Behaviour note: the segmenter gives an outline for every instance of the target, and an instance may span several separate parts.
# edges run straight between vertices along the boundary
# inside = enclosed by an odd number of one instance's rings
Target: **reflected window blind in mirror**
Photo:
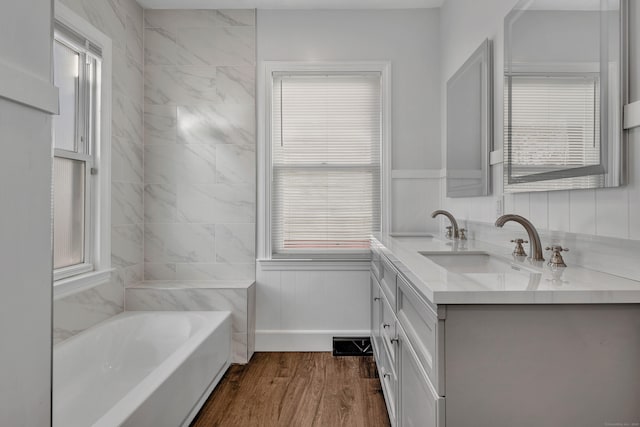
[[[310,254],[361,253],[368,251],[370,234],[380,230],[381,166],[381,73],[315,74],[298,74],[274,74],[272,103],[272,250],[274,256],[305,253]]]
[[[556,179],[554,172],[570,169],[601,165],[600,120],[599,101],[600,88],[597,76],[556,76],[514,75],[507,78],[504,105],[509,105],[507,97],[511,96],[511,110],[505,109],[505,116],[508,121],[505,131],[505,140],[509,141],[510,171],[510,182],[527,182],[532,175],[540,179]]]

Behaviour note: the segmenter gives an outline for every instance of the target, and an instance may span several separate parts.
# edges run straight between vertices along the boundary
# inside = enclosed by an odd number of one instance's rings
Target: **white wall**
[[[453,199],[443,198],[443,205],[461,219],[491,223],[497,218],[496,201],[503,201],[505,213],[517,213],[528,217],[540,230],[549,230],[550,235],[558,235],[558,231],[584,234],[606,238],[610,237],[636,240],[640,239],[640,217],[636,214],[640,205],[640,129],[630,131],[629,146],[630,184],[622,188],[529,193],[502,196],[503,187],[502,164],[492,166],[493,194],[488,197]],[[442,105],[444,110],[446,82],[449,78],[481,42],[486,36],[494,41],[494,149],[501,149],[503,144],[502,79],[504,41],[503,32],[503,19],[518,0],[447,0],[441,10],[441,64],[442,68],[441,77]],[[632,0],[631,4],[632,34],[630,38],[631,58],[631,101],[640,99],[640,46],[637,27],[640,23],[640,5]],[[446,136],[443,131],[442,144],[446,143]]]
[[[50,425],[52,252],[51,247],[51,119],[50,114],[4,99],[0,88],[0,139],[3,151],[0,161],[0,198],[2,206],[0,210],[0,286],[2,293],[0,300],[0,394],[0,425],[7,426],[42,427]],[[10,69],[19,70],[24,79],[25,92],[27,83],[38,84],[51,89],[51,25],[52,9],[50,0],[26,0],[18,2],[4,2],[0,16],[0,74]]]
[[[391,183],[392,199],[392,230],[399,232],[426,232],[438,225],[428,218],[428,213],[437,207],[439,178],[440,159],[439,46],[439,9],[419,9],[415,10],[312,10],[259,10],[257,18],[257,55],[259,68],[262,61],[390,61],[392,69],[392,165],[394,178]],[[353,267],[353,271],[325,270],[318,268],[267,270],[258,262],[257,273],[257,303],[256,350],[330,350],[332,335],[369,335],[369,275],[367,266]],[[258,91],[262,86],[263,74],[258,72]],[[263,234],[259,228],[258,239]]]

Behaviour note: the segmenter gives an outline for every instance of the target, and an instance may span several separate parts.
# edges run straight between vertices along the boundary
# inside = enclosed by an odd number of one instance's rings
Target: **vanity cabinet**
[[[640,373],[637,356],[640,352],[640,304],[605,303],[507,304],[481,303],[435,304],[425,298],[403,272],[403,266],[396,267],[381,249],[374,246],[371,276],[371,320],[372,344],[391,425],[402,427],[461,427],[476,426],[510,427],[517,425],[530,427],[581,426],[600,426],[615,423],[633,425],[640,422]]]

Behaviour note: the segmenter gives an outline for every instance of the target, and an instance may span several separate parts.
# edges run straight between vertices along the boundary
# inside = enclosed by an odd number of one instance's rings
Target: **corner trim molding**
[[[368,330],[257,330],[255,347],[256,351],[271,352],[275,351],[280,352],[306,351],[317,352],[324,352],[332,350],[332,338],[336,336],[370,336],[372,331]]]
[[[0,60],[0,97],[56,116],[59,112],[58,99],[59,94],[58,89],[51,82],[44,80],[16,67],[16,66]]]

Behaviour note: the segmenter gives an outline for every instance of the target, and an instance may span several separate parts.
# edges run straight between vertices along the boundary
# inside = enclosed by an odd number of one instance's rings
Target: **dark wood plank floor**
[[[263,426],[301,426],[319,426],[336,427],[341,426],[366,427],[389,426],[389,421],[373,357],[334,357],[329,353],[256,353],[248,365],[232,365],[207,401],[194,421],[191,427],[234,426],[240,427]]]

